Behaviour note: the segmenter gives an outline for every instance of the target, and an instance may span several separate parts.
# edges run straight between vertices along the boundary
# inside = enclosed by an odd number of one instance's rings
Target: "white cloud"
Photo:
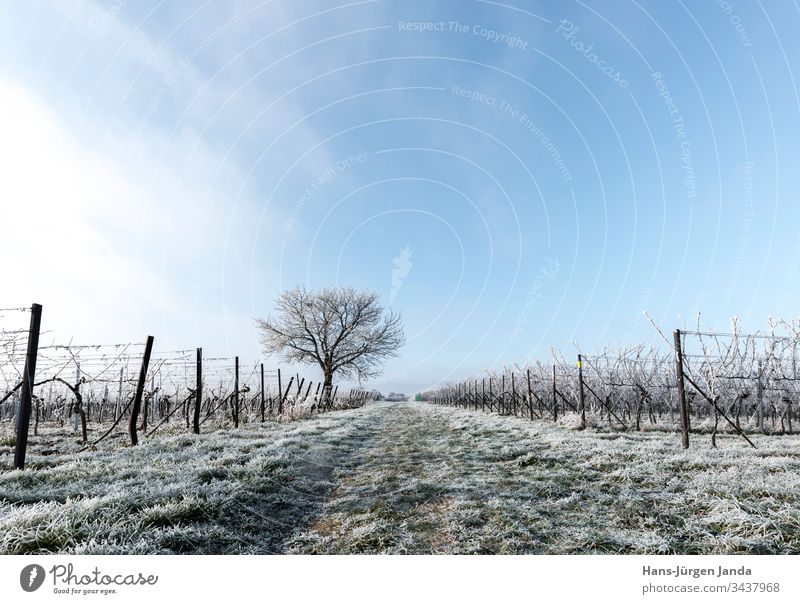
[[[122,333],[129,332],[142,309],[167,309],[172,301],[168,295],[156,295],[156,282],[144,259],[120,253],[116,240],[120,224],[108,224],[100,218],[111,208],[125,209],[140,203],[144,198],[133,184],[121,178],[112,165],[82,148],[61,128],[48,109],[18,86],[0,80],[0,164],[3,174],[0,184],[1,215],[4,233],[0,241],[4,270],[3,304],[22,305],[37,301],[47,305],[46,326],[78,329],[94,335],[108,332],[103,320],[115,319]],[[128,238],[145,244],[149,236],[141,224],[125,224]],[[142,203],[140,208],[157,221],[158,206]]]
[[[250,317],[243,317],[232,328],[243,333],[226,334],[221,326],[223,270],[230,284],[242,282],[237,262],[246,256],[253,235],[247,199],[238,207],[233,227],[227,230],[232,210],[228,190],[238,190],[234,168],[221,170],[220,190],[208,188],[219,161],[202,143],[190,150],[187,142],[177,138],[161,164],[126,161],[118,156],[86,148],[42,102],[15,84],[0,80],[0,167],[0,218],[5,230],[0,242],[4,271],[0,306],[21,306],[36,301],[45,305],[44,327],[60,340],[73,337],[78,341],[142,341],[144,334],[155,333],[163,346],[193,346],[199,336],[210,346],[218,347],[228,340],[238,344],[251,341]],[[189,156],[192,174],[207,173],[207,179],[191,178],[191,185],[172,168]],[[232,264],[227,270],[220,256],[227,245]],[[143,147],[160,149],[151,137]]]

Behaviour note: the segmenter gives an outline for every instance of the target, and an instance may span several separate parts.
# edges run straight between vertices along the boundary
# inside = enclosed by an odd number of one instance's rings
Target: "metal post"
[[[24,469],[28,438],[28,433],[31,414],[33,388],[38,351],[38,345],[41,321],[42,306],[34,303],[31,308],[31,318],[29,330],[25,365],[24,367],[20,398],[20,402],[17,413],[17,432],[14,461],[14,468],[19,469]]]

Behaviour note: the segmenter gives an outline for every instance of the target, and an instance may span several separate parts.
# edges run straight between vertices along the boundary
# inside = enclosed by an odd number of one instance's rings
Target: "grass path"
[[[719,436],[720,449],[711,449],[706,438],[695,438],[690,452],[679,450],[677,435],[659,432],[625,433],[577,432],[547,423],[413,403],[380,403],[294,422],[258,424],[196,436],[182,433],[160,436],[137,447],[81,453],[52,454],[53,436],[38,449],[34,442],[27,471],[0,470],[0,553],[552,553],[800,553],[800,437],[753,437],[760,448],[755,451],[732,435]],[[0,466],[8,467],[10,449],[0,449]]]
[[[386,406],[377,418],[383,423],[368,447],[357,450],[313,524],[295,534],[286,544],[287,551],[302,553],[621,553],[800,552],[800,455],[798,438],[760,438],[760,451],[752,452],[731,436],[720,442],[725,449],[709,450],[709,443],[699,441],[690,453],[679,450],[675,434],[571,432],[551,425],[413,403]]]

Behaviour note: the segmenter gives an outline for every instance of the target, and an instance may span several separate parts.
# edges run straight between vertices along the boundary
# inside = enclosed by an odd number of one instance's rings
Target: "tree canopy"
[[[380,306],[378,294],[370,291],[357,291],[351,287],[330,287],[315,291],[299,286],[282,292],[276,301],[275,313],[267,318],[256,320],[265,352],[282,355],[290,362],[319,365],[324,375],[326,388],[330,386],[334,374],[344,377],[355,377],[362,380],[376,377],[381,374],[385,360],[397,355],[405,340],[401,315]]]

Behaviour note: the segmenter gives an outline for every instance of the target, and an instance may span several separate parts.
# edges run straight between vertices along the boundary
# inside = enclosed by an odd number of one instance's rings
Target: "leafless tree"
[[[319,365],[324,377],[323,392],[325,397],[329,397],[334,375],[353,377],[363,380],[381,375],[384,360],[396,356],[405,341],[401,316],[391,310],[387,311],[380,305],[378,295],[372,292],[355,290],[351,287],[332,287],[313,292],[303,287],[296,287],[281,293],[276,302],[276,316],[256,320],[265,352],[272,354],[281,354],[290,362]]]

